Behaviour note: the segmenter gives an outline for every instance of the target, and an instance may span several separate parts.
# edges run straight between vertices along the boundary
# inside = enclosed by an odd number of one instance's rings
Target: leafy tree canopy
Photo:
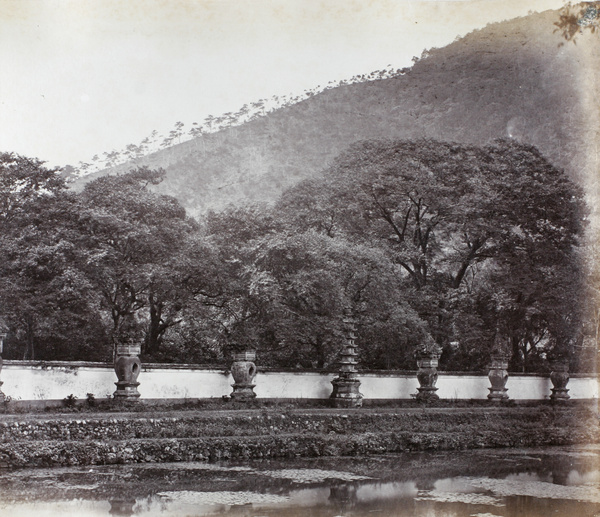
[[[132,339],[143,344],[144,359],[223,362],[237,348],[259,348],[264,365],[332,367],[347,330],[342,321],[351,315],[356,323],[362,365],[371,368],[414,368],[414,351],[432,340],[443,348],[441,366],[457,370],[484,369],[494,346],[512,353],[511,369],[542,370],[549,355],[569,357],[576,366],[574,351],[584,349],[587,334],[597,333],[597,311],[579,304],[588,265],[580,248],[587,214],[582,192],[533,147],[503,140],[481,147],[426,140],[416,141],[362,141],[345,150],[323,173],[288,190],[276,205],[233,208],[208,215],[199,223],[189,218],[176,200],[152,191],[164,179],[164,171],[140,167],[120,176],[105,176],[89,183],[80,194],[67,191],[60,177],[37,161],[9,154],[0,155],[0,246],[4,259],[0,267],[0,311],[11,326],[11,339],[26,357],[108,359],[115,344]]]
[[[404,278],[404,294],[427,322],[434,337],[441,344],[475,342],[463,322],[466,317],[479,338],[491,344],[496,326],[501,325],[506,339],[511,341],[519,367],[524,367],[524,351],[539,350],[538,344],[555,342],[564,327],[556,316],[578,308],[575,278],[580,278],[579,258],[576,252],[585,226],[586,209],[582,191],[532,147],[509,141],[498,141],[483,148],[428,140],[415,142],[397,141],[369,141],[356,144],[340,156],[323,176],[306,181],[286,192],[275,210],[287,214],[295,229],[316,231],[331,237],[344,236],[354,242],[377,247],[398,267]]]

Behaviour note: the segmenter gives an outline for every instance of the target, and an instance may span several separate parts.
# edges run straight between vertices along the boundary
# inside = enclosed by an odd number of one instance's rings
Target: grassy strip
[[[541,429],[533,433],[510,433],[487,431],[470,436],[460,432],[432,433],[370,433],[345,436],[299,435],[236,437],[124,440],[117,442],[64,442],[60,441],[20,442],[2,446],[0,453],[0,464],[12,467],[51,467],[81,465],[97,465],[151,462],[214,461],[228,459],[316,457],[325,456],[358,456],[413,451],[440,450],[454,450],[495,447],[566,445],[580,443],[586,437],[566,430]]]
[[[34,418],[0,422],[0,465],[14,467],[83,465],[146,462],[207,461],[222,459],[363,455],[420,450],[451,450],[490,447],[538,446],[595,443],[600,440],[597,413],[587,409],[539,407],[535,408],[502,408],[480,411],[461,409],[414,412],[370,410],[338,411],[256,411],[199,413],[149,418],[136,414],[122,418],[100,417],[40,420]]]
[[[0,441],[31,439],[115,439],[152,437],[248,435],[277,433],[306,432],[335,433],[385,431],[392,428],[410,431],[447,431],[452,428],[471,427],[496,429],[498,425],[541,426],[569,427],[573,425],[594,425],[596,415],[590,411],[576,411],[566,408],[511,409],[500,408],[493,410],[480,411],[458,410],[447,411],[425,410],[419,412],[366,410],[306,412],[302,411],[272,412],[267,411],[221,412],[186,414],[169,413],[153,418],[135,415],[125,415],[120,418],[101,416],[84,419],[72,417],[53,419],[22,418],[18,420],[0,422]]]
[[[0,421],[0,442],[31,440],[117,440],[129,438],[164,438],[218,436],[246,436],[300,433],[344,434],[374,432],[387,432],[392,430],[416,432],[439,432],[460,431],[468,433],[480,430],[494,430],[501,426],[505,428],[516,425],[520,428],[557,427],[570,427],[585,420],[593,423],[593,413],[562,408],[500,408],[483,411],[473,411],[466,409],[443,411],[424,410],[420,412],[367,410],[341,412],[323,411],[316,412],[294,411],[279,412],[273,411],[220,412],[170,415],[166,414],[150,418],[139,415],[131,415],[121,418],[103,417],[46,419],[42,420],[22,418],[14,421]]]

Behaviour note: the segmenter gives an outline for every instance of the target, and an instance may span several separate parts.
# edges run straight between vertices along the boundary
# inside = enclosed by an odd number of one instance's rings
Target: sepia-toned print
[[[599,153],[600,3],[556,0],[240,1],[0,0],[0,397],[0,515],[325,517],[408,516],[600,516],[600,441],[598,368],[600,329],[600,192]]]

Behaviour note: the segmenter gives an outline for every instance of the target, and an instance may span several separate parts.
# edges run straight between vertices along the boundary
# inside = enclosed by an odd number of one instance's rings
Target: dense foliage
[[[533,368],[541,353],[551,348],[560,355],[582,335],[575,335],[580,327],[581,271],[577,251],[583,228],[585,209],[582,192],[533,148],[508,141],[500,141],[484,148],[436,142],[371,141],[356,145],[338,158],[325,177],[305,182],[286,193],[280,204],[298,217],[301,225],[335,238],[342,236],[380,250],[395,267],[398,278],[397,290],[418,314],[437,343],[444,347],[443,363],[454,368],[482,367],[488,359],[491,343],[511,350],[513,359],[512,368],[527,370]]]
[[[543,371],[550,356],[569,358],[573,368],[589,369],[591,364],[585,346],[596,327],[595,312],[581,303],[586,262],[579,257],[586,213],[582,192],[533,148],[505,140],[483,147],[424,141],[369,141],[356,144],[340,155],[324,173],[287,190],[274,206],[232,207],[194,222],[174,198],[154,193],[153,188],[164,179],[164,171],[140,167],[124,175],[99,177],[77,193],[67,190],[58,174],[37,161],[9,154],[0,154],[0,252],[0,314],[11,329],[4,356],[14,358],[107,360],[118,342],[141,342],[144,361],[226,363],[232,350],[257,348],[261,365],[330,368],[345,340],[348,317],[356,322],[362,367],[412,369],[417,348],[442,347],[441,366],[456,370],[484,369],[494,349],[510,352],[512,370]]]

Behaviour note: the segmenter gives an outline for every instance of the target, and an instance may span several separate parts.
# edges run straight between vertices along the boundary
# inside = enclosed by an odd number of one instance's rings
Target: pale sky
[[[121,150],[129,143],[137,144],[155,129],[166,135],[178,120],[185,123],[184,131],[207,116],[238,110],[243,104],[276,95],[298,93],[334,81],[392,66],[396,69],[412,65],[411,58],[420,55],[423,49],[444,46],[473,30],[498,21],[561,7],[565,0],[469,0],[463,1],[351,0],[0,0],[0,149],[46,160],[49,165],[77,164],[105,151]]]

